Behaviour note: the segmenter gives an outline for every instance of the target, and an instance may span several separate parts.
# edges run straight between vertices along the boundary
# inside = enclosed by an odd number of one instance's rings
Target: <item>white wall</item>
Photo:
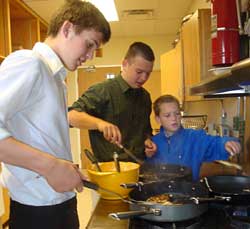
[[[207,0],[194,0],[191,6],[190,5],[189,13],[196,11],[198,9],[206,8],[210,8],[211,6],[210,0],[209,1]]]
[[[130,44],[131,44],[136,41],[141,41],[146,43],[150,45],[153,50],[155,55],[156,60],[155,58],[154,70],[159,70],[160,68],[160,55],[166,52],[172,48],[172,43],[175,37],[173,36],[146,36],[142,37],[113,37],[108,43],[103,46],[103,57],[95,57],[92,61],[88,61],[85,65],[120,65]]]

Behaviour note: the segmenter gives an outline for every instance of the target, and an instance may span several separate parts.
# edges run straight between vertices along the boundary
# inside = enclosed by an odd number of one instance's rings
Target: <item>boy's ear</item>
[[[125,68],[128,64],[128,60],[126,59],[125,58],[122,62],[122,67]]]
[[[155,116],[155,119],[157,123],[161,125],[161,122],[159,116]]]
[[[61,30],[62,28],[63,35],[67,38],[71,39],[74,32],[73,25],[71,22],[67,21],[66,20],[63,24]]]

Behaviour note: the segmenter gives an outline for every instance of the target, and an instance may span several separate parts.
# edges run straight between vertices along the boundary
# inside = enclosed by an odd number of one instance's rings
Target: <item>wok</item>
[[[245,205],[249,205],[250,201],[250,177],[245,176],[223,175],[220,175],[216,176],[212,176],[203,178],[203,180],[207,187],[210,193],[210,196],[227,196],[231,197],[230,204]]]
[[[164,181],[160,182],[155,182],[147,183],[142,186],[136,188],[132,190],[129,194],[129,199],[132,203],[130,203],[130,212],[122,212],[112,213],[108,215],[115,219],[125,219],[136,216],[148,220],[162,222],[176,222],[191,219],[196,217],[202,214],[206,211],[208,206],[207,203],[201,203],[195,204],[192,199],[192,197],[197,197],[200,199],[207,199],[209,193],[206,187],[199,183],[190,182],[184,181]],[[149,197],[167,193],[177,197],[177,201],[180,195],[181,196],[179,204],[171,205],[166,205],[159,203],[150,202],[146,201]]]
[[[144,182],[158,181],[169,180],[167,181],[174,180],[181,180],[192,181],[192,169],[185,166],[172,164],[156,163],[152,163],[144,162],[140,167],[140,172],[139,179]]]
[[[131,151],[126,148],[121,144],[117,142],[113,143],[115,144],[121,149],[130,157],[137,163],[140,165],[140,180],[143,181],[150,181],[169,180],[182,179],[182,178],[189,181],[192,181],[192,169],[185,166],[172,164],[152,163],[146,162],[141,160],[134,155]]]

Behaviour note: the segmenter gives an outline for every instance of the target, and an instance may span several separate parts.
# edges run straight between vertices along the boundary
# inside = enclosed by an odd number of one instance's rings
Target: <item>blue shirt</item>
[[[217,160],[224,160],[228,159],[229,155],[225,148],[225,142],[236,139],[228,137],[213,136],[209,135],[203,130],[184,129],[182,126],[176,133],[169,137],[166,136],[163,128],[161,126],[160,133],[152,137],[153,142],[157,145],[157,151],[155,155],[151,158],[147,158],[147,162],[158,163],[163,163],[183,165],[191,168],[192,170],[193,180],[198,180],[199,178],[200,168],[203,162],[207,162]]]

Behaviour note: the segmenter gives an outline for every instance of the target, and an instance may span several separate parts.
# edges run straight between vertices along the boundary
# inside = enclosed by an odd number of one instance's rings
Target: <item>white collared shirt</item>
[[[64,80],[66,76],[66,70],[58,57],[52,49],[44,43],[36,43],[33,50],[23,50],[17,51],[9,55],[3,62],[0,67],[0,140],[11,136],[33,147],[57,157],[72,161],[70,148],[66,98],[66,86]],[[35,172],[15,166],[3,164],[3,170],[1,176],[1,183],[8,188],[12,199],[24,204],[37,206],[57,204],[69,199],[75,195],[75,192],[59,193],[55,192],[48,184],[45,179]]]

